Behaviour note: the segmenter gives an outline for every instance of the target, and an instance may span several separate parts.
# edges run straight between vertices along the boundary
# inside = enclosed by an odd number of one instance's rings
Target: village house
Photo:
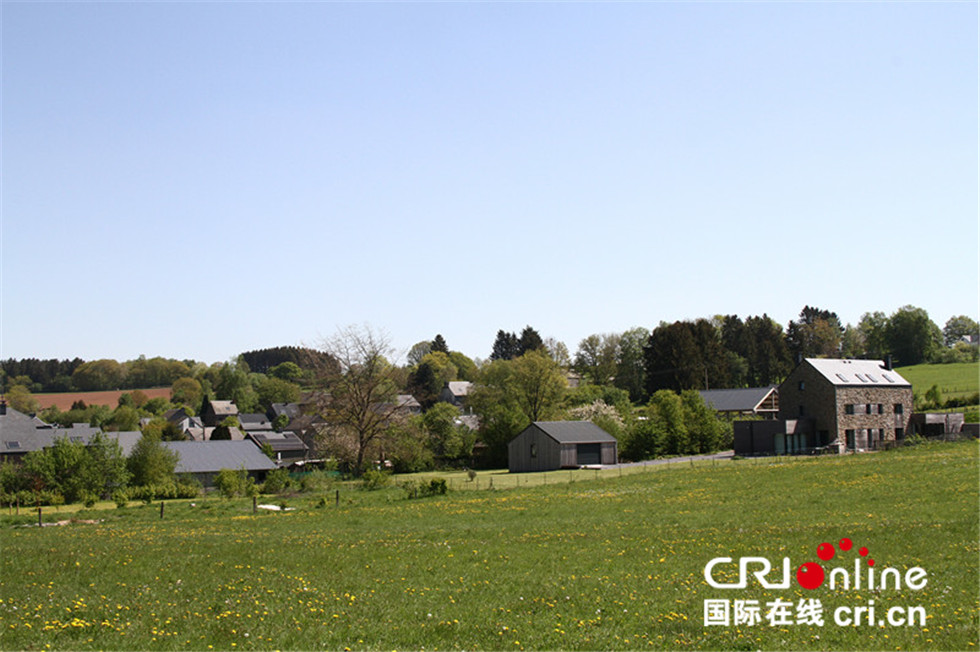
[[[222,469],[244,470],[258,482],[264,481],[267,472],[276,468],[276,464],[265,455],[253,441],[164,441],[163,446],[178,454],[178,461],[175,471],[179,474],[189,474],[196,478],[205,487],[213,487],[215,478]]]
[[[770,421],[743,421],[734,423],[735,451],[736,455],[795,454],[821,449],[840,453],[856,451],[874,450],[903,439],[907,434],[913,407],[912,385],[892,368],[890,362],[877,360],[804,359],[779,387],[779,419]]]
[[[464,407],[466,398],[473,387],[473,383],[468,381],[451,381],[446,383],[437,400],[450,403],[462,409]]]
[[[276,464],[280,466],[292,464],[296,462],[306,460],[308,453],[308,446],[294,433],[289,431],[277,432],[270,430],[261,431],[254,430],[246,432],[245,437],[261,449],[266,445],[270,447],[275,459]]]
[[[201,419],[206,427],[212,427],[218,426],[225,419],[229,417],[238,417],[239,411],[234,401],[226,400],[210,400],[205,402],[201,414]]]

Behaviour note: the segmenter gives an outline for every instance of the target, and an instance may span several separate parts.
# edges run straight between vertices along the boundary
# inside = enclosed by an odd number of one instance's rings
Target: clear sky
[[[528,324],[574,349],[586,335],[718,314],[769,315],[784,325],[807,304],[838,312],[844,322],[910,304],[925,308],[940,327],[954,314],[978,314],[978,3],[777,3],[755,2],[543,3],[28,3],[2,2],[2,357],[133,359],[141,354],[216,362],[256,348],[313,343],[352,323],[385,330],[401,350],[441,332],[452,349],[485,359],[498,329],[518,331]]]

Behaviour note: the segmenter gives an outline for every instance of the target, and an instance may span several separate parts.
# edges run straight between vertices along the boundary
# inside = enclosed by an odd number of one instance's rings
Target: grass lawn
[[[961,397],[968,397],[980,391],[980,363],[955,363],[953,364],[926,364],[897,368],[898,373],[911,383],[916,394],[922,395],[934,385],[938,385],[942,392],[944,398]]]
[[[37,516],[0,516],[0,619],[4,649],[398,649],[597,649],[874,649],[976,650],[980,612],[978,444],[960,441],[865,455],[737,461],[714,465],[675,465],[633,474],[566,478],[559,471],[543,482],[506,491],[474,489],[410,501],[398,487],[372,492],[342,490],[340,506],[315,507],[320,496],[302,495],[289,500],[295,511],[252,514],[251,500],[172,501],[160,520],[159,504],[78,512],[77,517],[103,522],[42,528],[17,526]],[[714,557],[762,556],[780,567],[784,555],[796,566],[817,560],[817,545],[850,537],[856,546],[823,565],[850,567],[864,545],[879,569],[921,567],[929,574],[926,588],[872,591],[817,588],[764,589],[753,581],[743,590],[718,590],[705,583],[703,568]],[[824,626],[802,625],[704,626],[704,600],[719,598],[767,601],[819,598],[826,609]],[[926,626],[837,626],[833,609],[867,605],[872,599],[882,615],[889,607],[923,606],[927,613]],[[718,571],[716,577],[734,581],[734,573]]]

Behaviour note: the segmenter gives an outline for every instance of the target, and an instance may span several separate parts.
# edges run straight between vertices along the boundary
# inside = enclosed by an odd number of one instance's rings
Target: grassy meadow
[[[940,388],[945,399],[954,398],[966,398],[980,391],[980,363],[953,363],[951,364],[926,364],[897,368],[898,372],[913,385],[914,391],[918,394],[923,394],[935,384]]]
[[[252,513],[251,500],[213,499],[169,502],[161,520],[159,504],[74,513],[74,517],[102,522],[39,528],[27,526],[37,515],[0,516],[0,623],[3,649],[134,650],[404,649],[567,650],[675,649],[976,650],[980,612],[978,445],[973,441],[921,446],[873,454],[653,467],[634,474],[554,476],[506,490],[485,483],[432,498],[408,500],[398,487],[370,492],[341,488],[340,504],[304,494],[288,500],[294,511]],[[847,537],[869,549],[878,569],[922,566],[929,574],[923,590],[842,591],[827,588],[768,590],[752,582],[745,590],[723,591],[706,585],[703,566],[714,557],[763,556],[778,566],[787,555],[793,567],[816,560],[817,545]],[[825,624],[703,626],[704,600],[720,598],[761,600],[819,598],[826,607]],[[928,614],[925,627],[837,626],[829,612],[834,607],[866,605],[872,598],[881,607],[922,605]],[[838,554],[844,567],[858,557],[852,552]]]

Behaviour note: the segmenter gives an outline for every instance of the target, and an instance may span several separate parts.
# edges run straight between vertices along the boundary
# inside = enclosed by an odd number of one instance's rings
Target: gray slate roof
[[[707,406],[719,412],[745,412],[754,410],[772,393],[776,390],[776,386],[768,386],[770,387],[731,389],[703,390],[698,391]]]
[[[5,415],[0,413],[0,453],[12,454],[30,452],[52,447],[56,439],[65,437],[71,441],[89,445],[94,437],[101,433],[106,439],[118,441],[124,457],[128,457],[136,443],[142,435],[139,431],[103,432],[98,428],[85,424],[73,424],[72,428],[51,427],[34,417],[30,417],[8,407]]]
[[[282,432],[266,431],[261,432],[250,432],[245,436],[253,441],[260,447],[267,442],[272,448],[274,452],[289,451],[304,451],[308,449],[307,445],[294,433],[289,431]]]
[[[588,443],[617,442],[615,438],[590,421],[539,421],[531,424],[539,428],[558,443]]]
[[[412,409],[421,407],[420,403],[410,394],[399,394],[396,398],[396,403],[399,408],[407,408]]]
[[[273,403],[270,410],[271,414],[270,417],[273,418],[277,417],[282,414],[286,414],[291,419],[295,418],[301,415],[301,411],[300,406],[296,403]]]
[[[277,466],[250,441],[208,441],[204,442],[188,441],[169,441],[161,443],[167,448],[178,453],[179,458],[176,473],[210,473],[226,469],[254,471],[273,470]]]
[[[230,400],[213,400],[209,402],[216,416],[238,416],[238,409],[235,403]]]
[[[449,381],[446,386],[455,397],[466,397],[473,387],[473,383],[468,381]]]
[[[38,428],[36,420],[7,406],[5,414],[0,415],[0,454],[10,454],[25,453],[53,445],[52,429]]]
[[[238,415],[239,421],[243,429],[247,431],[262,430],[272,430],[273,426],[266,415],[261,413],[243,413]]]
[[[872,386],[895,387],[911,387],[911,384],[894,370],[888,370],[883,361],[879,360],[860,360],[807,358],[805,362],[809,364],[834,386]]]

